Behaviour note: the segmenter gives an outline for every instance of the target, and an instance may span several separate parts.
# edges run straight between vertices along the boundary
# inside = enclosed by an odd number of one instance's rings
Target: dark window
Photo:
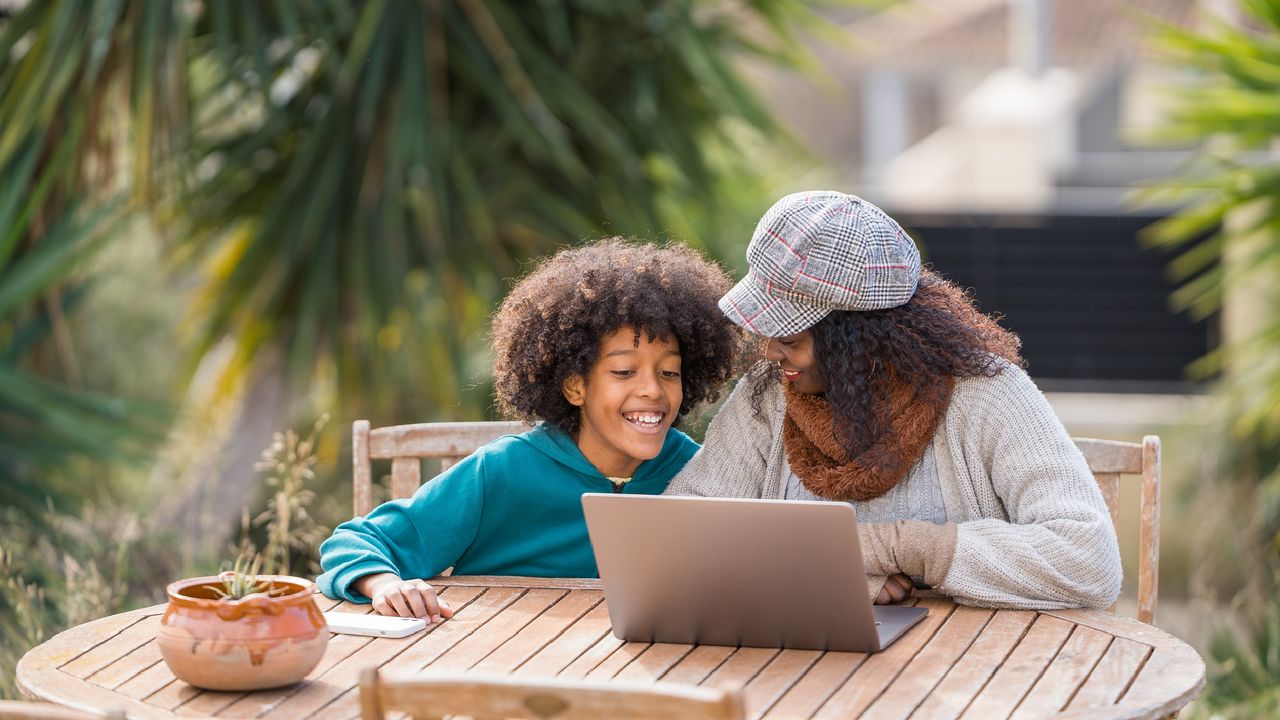
[[[1216,341],[1216,317],[1200,323],[1170,309],[1169,295],[1176,286],[1165,269],[1173,254],[1145,248],[1138,239],[1140,231],[1157,217],[1060,215],[1031,217],[983,216],[924,216],[890,212],[914,235],[924,258],[938,272],[965,287],[972,287],[983,311],[1003,314],[1005,326],[1020,334],[1030,372],[1044,388],[1110,391],[1185,391],[1193,388],[1187,380],[1186,365],[1206,354]]]

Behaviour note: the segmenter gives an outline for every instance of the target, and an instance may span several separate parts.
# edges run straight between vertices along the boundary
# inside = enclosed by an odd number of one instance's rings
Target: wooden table
[[[1162,718],[1185,706],[1204,684],[1204,663],[1190,646],[1152,626],[1099,611],[995,611],[959,606],[941,597],[914,601],[931,609],[927,618],[882,653],[870,654],[623,642],[613,637],[598,580],[442,576],[432,581],[457,611],[455,617],[421,634],[400,640],[334,635],[320,664],[303,683],[281,689],[244,693],[201,691],[175,679],[160,658],[155,639],[164,605],[119,614],[72,628],[29,652],[18,665],[18,684],[30,698],[83,709],[123,708],[131,718],[213,717],[222,718],[327,718],[345,720],[359,716],[357,678],[362,667],[376,664],[396,673],[430,669],[544,676],[676,682],[742,688],[750,717],[931,718]],[[321,608],[368,613],[369,607],[325,600]]]

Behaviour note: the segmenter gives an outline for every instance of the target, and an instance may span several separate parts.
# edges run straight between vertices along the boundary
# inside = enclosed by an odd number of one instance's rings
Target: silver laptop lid
[[[615,636],[630,641],[714,644],[874,652],[926,614],[923,609],[894,608],[894,627],[878,634],[862,562],[854,509],[845,503],[608,494],[584,494],[582,500]]]

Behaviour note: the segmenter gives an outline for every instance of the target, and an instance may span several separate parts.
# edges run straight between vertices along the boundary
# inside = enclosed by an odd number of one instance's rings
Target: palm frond
[[[227,22],[198,22],[193,43],[235,54],[245,45],[288,48],[254,66],[257,85],[235,66],[219,65],[207,85],[221,89],[195,107],[194,155],[216,159],[216,168],[173,203],[187,255],[212,268],[197,354],[235,336],[246,358],[272,343],[284,348],[293,381],[308,384],[326,358],[362,364],[337,376],[360,379],[343,397],[391,398],[390,416],[483,416],[489,397],[458,392],[485,374],[484,317],[522,263],[555,247],[596,235],[627,234],[655,238],[680,221],[659,198],[672,193],[685,205],[718,206],[721,173],[707,153],[730,142],[726,129],[735,123],[788,142],[727,59],[749,45],[715,15],[687,1],[662,4],[571,2],[551,6],[469,0],[458,3],[380,3],[291,6],[288,17],[276,6],[258,7],[252,34]],[[411,308],[410,277],[425,278],[448,310],[475,307],[460,316]],[[808,12],[790,3],[762,3],[751,9],[770,28]],[[222,95],[261,113],[259,123],[232,123],[207,105],[222,106]],[[270,87],[287,79],[292,91],[273,100]],[[236,246],[234,266],[221,262],[227,246]],[[450,351],[414,354],[424,344]],[[394,389],[407,381],[417,390],[409,395]],[[792,38],[778,36],[772,46],[785,48]]]

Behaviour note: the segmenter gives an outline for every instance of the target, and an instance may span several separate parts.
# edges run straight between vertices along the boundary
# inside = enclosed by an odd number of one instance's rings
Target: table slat
[[[359,603],[344,600],[336,602],[324,611],[341,612],[347,612],[361,614],[369,614],[373,612],[372,604],[368,603]]]
[[[519,676],[554,677],[592,647],[608,633],[611,627],[606,606],[601,602],[576,621],[559,636],[540,650],[530,659],[515,669],[513,674]]]
[[[865,653],[827,652],[783,696],[769,711],[765,718],[782,718],[809,717],[845,682],[869,655]]]
[[[619,680],[655,682],[662,677],[692,651],[692,646],[684,644],[654,643],[648,649],[616,675]]]
[[[787,690],[815,664],[824,653],[813,650],[785,649],[776,655],[762,671],[746,685],[743,696],[746,713],[749,718],[760,718],[785,694]]]
[[[146,670],[153,665],[162,661],[158,643],[153,639],[132,651],[89,676],[87,680],[101,687],[112,689],[117,688]]]
[[[359,697],[359,686],[347,690],[336,698],[330,703],[309,716],[307,720],[351,720],[361,717]],[[266,717],[273,717],[273,715],[267,715]]]
[[[1121,697],[1120,703],[1132,707],[1145,707],[1166,714],[1174,707],[1182,707],[1176,703],[1179,693],[1188,692],[1193,694],[1204,685],[1204,663],[1189,647],[1175,648],[1157,646],[1139,672],[1133,684]],[[1187,678],[1196,676],[1200,676],[1198,683],[1188,683]]]
[[[1139,669],[1149,656],[1152,650],[1149,645],[1117,637],[1112,642],[1106,653],[1095,667],[1089,677],[1067,706],[1068,710],[1103,707],[1113,705],[1133,680]]]
[[[908,661],[928,642],[947,619],[955,607],[951,602],[939,599],[922,599],[917,606],[930,608],[928,615],[884,650],[871,655],[826,702],[817,713],[816,718],[841,718],[856,717],[866,710],[896,678]]]
[[[79,679],[85,679],[154,639],[159,632],[161,616],[151,615],[140,619],[110,638],[91,648],[81,655],[58,668],[63,672]]]
[[[1050,664],[1074,627],[1072,623],[1053,617],[1040,615],[1006,660],[962,716],[967,720],[983,720],[1008,717]]]
[[[735,647],[704,645],[696,647],[686,655],[661,678],[667,682],[678,682],[695,685],[701,683],[734,653]]]
[[[149,667],[115,688],[116,692],[128,697],[138,699],[146,698],[176,680],[166,664],[162,662]]]
[[[603,601],[603,592],[579,590],[570,592],[540,615],[523,629],[474,666],[473,671],[489,673],[509,673],[529,660],[591,610]]]
[[[1034,611],[1000,610],[995,613],[980,635],[916,710],[914,716],[939,720],[955,720],[985,685],[1025,634],[1037,615]]]
[[[738,649],[705,680],[702,685],[729,690],[741,690],[781,651],[779,649],[743,647]]]
[[[626,642],[617,649],[588,673],[585,679],[594,681],[601,680],[607,680],[613,678],[633,661],[648,650],[651,644],[644,642]]]
[[[1014,720],[1022,720],[1049,715],[1063,709],[1097,664],[1110,645],[1113,636],[1093,629],[1077,625],[1051,664],[1014,713]]]
[[[215,715],[224,708],[244,697],[247,693],[241,692],[205,690],[191,698],[175,709],[174,713],[180,717],[209,717]]]
[[[92,642],[87,643],[82,640],[60,648],[44,660],[49,666],[60,669],[98,646],[112,642],[120,633],[135,625],[149,615],[160,616],[163,612],[163,605],[156,608],[151,608],[152,612],[140,611],[133,611],[96,620],[91,623],[93,629]]]
[[[572,662],[559,673],[559,677],[567,679],[582,679],[598,665],[608,659],[616,650],[624,645],[624,641],[618,638],[611,632],[602,637],[590,648]]]
[[[468,670],[514,636],[567,594],[567,590],[555,589],[535,589],[528,591],[501,611],[492,619],[430,664],[430,670],[443,672]]]
[[[379,647],[371,651],[375,656],[389,654],[394,658],[383,670],[392,673],[408,673],[416,671],[455,647],[525,594],[517,589],[502,588],[484,592],[469,602],[463,602],[453,617],[425,633],[398,640],[387,638],[374,638]],[[369,664],[358,658],[352,661],[344,660],[268,710],[269,716],[306,717],[329,705],[339,702],[358,682],[359,671]],[[448,592],[442,591],[441,596],[453,603],[457,602],[451,588]]]
[[[524,593],[521,589],[504,587],[485,590],[481,587],[482,593],[434,631],[421,639],[398,657],[393,667],[385,668],[388,672],[411,673],[419,671],[487,625],[492,620],[522,597]]]
[[[1042,613],[1060,618],[1152,646],[1153,650],[1132,684],[1121,696],[1116,706],[1107,712],[1107,717],[1120,719],[1156,717],[1163,718],[1186,705],[1205,684],[1205,663],[1190,646],[1153,626],[1142,623],[1132,618],[1119,617],[1087,610],[1055,610]],[[1069,711],[1068,715],[1097,717],[1097,710]]]
[[[862,717],[868,720],[884,720],[908,717],[949,671],[960,657],[966,652],[993,616],[993,611],[968,607],[958,607],[919,653],[907,664],[898,677],[867,710]]]
[[[189,701],[203,691],[175,678],[159,690],[145,698],[145,703],[171,712],[184,703]]]

